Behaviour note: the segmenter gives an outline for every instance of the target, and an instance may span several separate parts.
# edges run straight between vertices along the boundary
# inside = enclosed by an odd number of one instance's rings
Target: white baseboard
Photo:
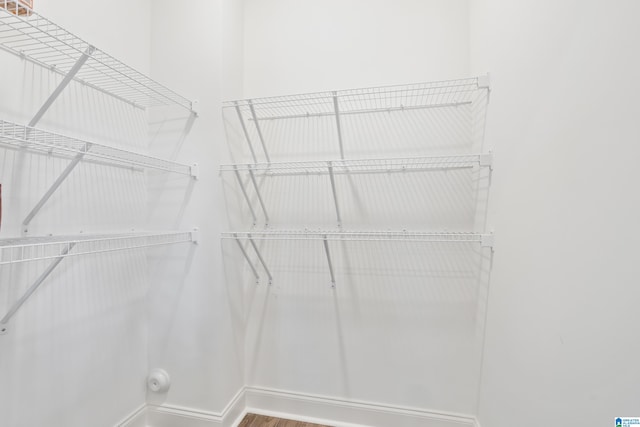
[[[474,427],[475,420],[473,416],[421,409],[400,407],[360,401],[346,400],[320,396],[254,387],[246,387],[246,398],[247,412],[277,416],[339,427],[353,427],[357,426],[380,427]]]
[[[128,416],[116,425],[116,427],[147,427],[147,419],[146,417],[147,405],[143,404],[135,410]]]
[[[190,408],[168,405],[146,405],[146,427],[237,427],[246,413],[253,413],[341,427],[481,427],[474,416],[422,409],[401,407],[360,401],[338,399],[329,397],[254,387],[246,387],[238,392],[221,413],[208,412]],[[145,424],[119,424],[118,427],[141,427]]]

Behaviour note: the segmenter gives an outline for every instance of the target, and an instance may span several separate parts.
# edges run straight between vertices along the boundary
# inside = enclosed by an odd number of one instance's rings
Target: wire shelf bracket
[[[0,335],[7,333],[9,329],[8,325],[11,319],[46,280],[64,259],[71,256],[75,256],[144,248],[189,242],[196,244],[198,240],[198,228],[190,232],[146,233],[134,233],[122,235],[85,236],[70,238],[36,238],[10,239],[0,240],[0,265],[7,265],[42,260],[52,260],[51,263],[21,297],[17,300],[0,320]]]
[[[17,56],[62,75],[63,79],[31,121],[33,126],[37,123],[68,84],[73,80],[141,109],[162,105],[177,105],[187,110],[194,116],[198,115],[197,101],[191,101],[157,82],[92,45],[30,9],[24,15],[18,16],[0,7],[0,48]]]
[[[332,288],[336,288],[336,283],[331,256],[330,252],[327,237],[326,239],[326,235],[323,240],[323,244],[325,252],[327,259],[330,275],[331,278]]]

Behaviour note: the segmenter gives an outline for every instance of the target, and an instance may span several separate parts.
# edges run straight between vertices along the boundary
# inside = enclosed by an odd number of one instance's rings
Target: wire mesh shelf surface
[[[482,243],[483,245],[490,240],[491,234],[485,234],[469,232],[420,232],[398,231],[318,231],[300,230],[294,231],[280,230],[278,231],[225,232],[221,234],[222,239],[265,240],[323,240],[346,241],[404,241],[427,242],[441,242]]]
[[[65,75],[71,71],[80,58],[86,55],[88,59],[75,76],[75,80],[141,108],[162,105],[178,105],[192,112],[192,102],[189,100],[104,52],[33,11],[28,15],[18,16],[7,10],[0,7],[0,47],[40,65]],[[4,5],[9,6],[7,0],[0,0]]]
[[[220,172],[229,172],[250,170],[259,175],[275,176],[288,175],[304,175],[308,174],[325,175],[330,173],[339,174],[373,173],[388,172],[419,171],[450,169],[472,168],[476,166],[490,166],[492,157],[490,153],[484,154],[398,158],[350,160],[290,162],[220,165]]]
[[[236,108],[242,113],[248,114],[251,120],[267,120],[330,116],[338,114],[343,115],[398,111],[424,108],[453,107],[472,103],[474,93],[485,87],[478,77],[464,79],[390,86],[323,92],[241,100],[224,102],[223,108]]]
[[[81,140],[27,126],[20,125],[9,121],[0,120],[0,145],[6,145],[14,148],[52,155],[57,155],[66,157],[82,155],[84,159],[103,161],[112,164],[158,170],[192,176],[192,166],[141,154],[122,149]]]
[[[195,241],[193,232],[170,232],[152,233],[143,232],[111,235],[90,235],[59,237],[38,237],[7,239],[0,239],[0,265],[6,265],[10,264],[75,256],[127,250],[175,244]]]

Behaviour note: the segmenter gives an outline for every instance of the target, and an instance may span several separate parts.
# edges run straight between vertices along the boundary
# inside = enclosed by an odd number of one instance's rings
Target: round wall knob
[[[147,385],[149,389],[153,392],[158,393],[164,393],[168,391],[170,387],[170,379],[169,375],[165,370],[161,369],[152,370],[147,379]]]

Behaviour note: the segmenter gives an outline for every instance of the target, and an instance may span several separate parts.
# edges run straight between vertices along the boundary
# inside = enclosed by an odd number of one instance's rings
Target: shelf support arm
[[[269,155],[267,151],[266,147],[259,123],[252,100],[248,100],[248,102],[250,109],[257,131],[261,144],[267,160],[267,163],[271,163]]]
[[[273,278],[261,254],[257,246],[251,236],[252,235],[247,235],[248,239],[253,248],[257,255],[259,260],[261,263],[269,279],[269,284],[272,284]]]
[[[262,209],[265,217],[265,224],[268,225],[269,221],[269,217],[258,186],[255,177],[254,173],[250,165],[248,168],[250,176],[252,182]]]
[[[338,202],[337,193],[334,176],[333,169],[333,165],[331,161],[329,161],[328,164],[328,168],[330,179],[334,201],[335,206],[338,225],[340,228],[342,224],[340,211]]]
[[[324,236],[323,241],[323,243],[326,255],[330,273],[331,278],[332,288],[335,288],[336,285],[334,273],[331,257],[329,249],[328,241],[326,236]]]
[[[336,121],[337,129],[339,146],[341,159],[345,159],[344,155],[343,142],[341,127],[340,113],[337,93],[335,90],[333,93],[333,99]]]
[[[84,52],[65,76],[62,81],[48,98],[40,109],[28,124],[29,127],[33,127],[37,124],[53,103],[66,87],[75,77],[87,60],[89,59],[96,49],[94,46],[89,45]]]
[[[243,183],[240,174],[236,165],[234,165],[234,172],[241,189],[249,208],[253,219],[254,226],[257,222],[257,218],[254,210]]]
[[[256,282],[259,283],[260,278],[258,273],[253,263],[249,257],[245,249],[237,235],[237,234],[234,233],[235,240],[239,247],[243,255],[250,267],[256,279]]]
[[[29,288],[21,298],[17,301],[14,304],[7,313],[0,321],[0,334],[3,334],[7,332],[7,324],[16,313],[31,296],[40,286],[70,252],[77,243],[73,242],[67,245],[60,254],[38,278]]]
[[[254,163],[257,163],[257,160],[256,155],[251,142],[244,120],[237,101],[235,103],[235,109],[237,113],[241,126],[251,153]]]
[[[89,143],[85,143],[85,147],[83,151],[77,154],[74,158],[43,196],[40,200],[22,222],[22,231],[25,235],[28,231],[29,224],[50,198],[79,163],[89,151],[92,145]]]

